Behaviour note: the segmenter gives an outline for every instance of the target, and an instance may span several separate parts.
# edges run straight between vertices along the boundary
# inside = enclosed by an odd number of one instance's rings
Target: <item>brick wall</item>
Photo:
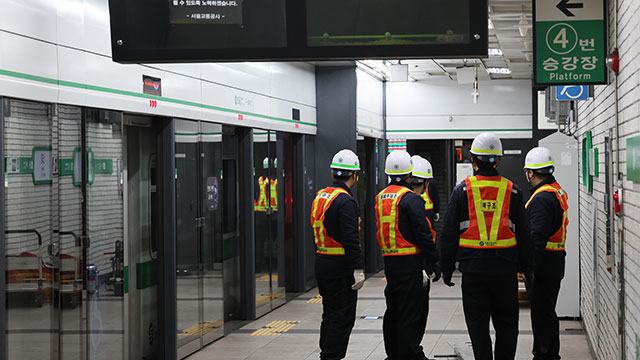
[[[578,122],[574,133],[581,141],[587,131],[592,131],[593,145],[600,150],[599,162],[600,174],[593,179],[593,190],[590,194],[582,184],[582,168],[580,172],[580,200],[581,310],[587,332],[597,358],[604,360],[620,358],[618,331],[619,299],[618,291],[619,283],[618,271],[623,268],[626,288],[624,303],[626,318],[624,324],[626,345],[624,354],[627,359],[637,359],[637,336],[640,332],[640,207],[640,185],[626,180],[626,138],[640,135],[640,10],[640,0],[617,0],[618,15],[615,14],[616,1],[608,1],[609,17],[610,49],[615,45],[615,25],[617,21],[618,48],[621,60],[617,86],[619,106],[620,174],[622,180],[618,181],[616,144],[615,91],[614,74],[610,73],[610,85],[595,86],[594,99],[578,104]],[[614,227],[623,234],[624,244],[624,267],[620,267],[621,237],[616,235],[612,239],[612,255],[608,257],[606,248],[605,173],[604,141],[609,132],[613,128],[613,153],[612,160],[613,184],[624,189],[624,217],[615,220]]]

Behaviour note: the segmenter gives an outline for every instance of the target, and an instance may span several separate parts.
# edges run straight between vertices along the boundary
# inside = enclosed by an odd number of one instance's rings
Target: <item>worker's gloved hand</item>
[[[429,277],[425,270],[422,270],[422,286],[425,287],[429,284]]]
[[[362,269],[355,269],[353,274],[354,280],[354,284],[351,286],[352,290],[356,290],[356,291],[362,288],[365,280],[364,270]]]
[[[451,281],[452,275],[452,273],[448,273],[448,274],[443,273],[442,276],[444,284],[450,287],[454,286],[456,284]]]
[[[438,282],[441,277],[441,271],[439,263],[436,263],[432,265],[432,270],[429,274],[430,279],[434,282]]]
[[[440,214],[438,213],[436,213],[434,217],[435,221],[439,221],[440,217]]]

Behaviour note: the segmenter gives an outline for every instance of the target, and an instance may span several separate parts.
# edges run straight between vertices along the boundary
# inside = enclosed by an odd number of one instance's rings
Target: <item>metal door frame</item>
[[[0,249],[3,255],[0,258],[0,350],[0,358],[8,358],[7,335],[6,330],[7,310],[5,301],[6,299],[6,288],[5,284],[6,276],[6,261],[5,250],[6,252],[4,230],[5,232],[5,187],[4,183],[5,179],[3,178],[3,183],[0,187],[0,212],[2,215],[2,221],[0,221]],[[4,114],[5,98],[0,97],[0,159],[5,159],[4,148]],[[4,177],[5,172],[4,161],[0,161],[0,169]]]

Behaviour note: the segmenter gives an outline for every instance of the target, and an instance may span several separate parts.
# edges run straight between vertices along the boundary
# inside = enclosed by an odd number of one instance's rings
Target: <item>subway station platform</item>
[[[293,360],[318,359],[320,350],[318,345],[322,306],[317,287],[296,297],[283,306],[259,319],[249,323],[233,333],[213,343],[187,359],[192,360],[232,360],[249,359],[262,360],[289,359]],[[458,273],[453,280],[456,286],[449,288],[440,281],[432,285],[430,296],[430,310],[427,329],[422,342],[425,353],[429,359],[457,359],[452,345],[464,347],[469,341],[464,318],[460,285],[462,276]],[[383,292],[386,283],[383,271],[366,280],[364,287],[360,290],[357,311],[357,319],[351,336],[346,360],[381,360],[386,358],[384,347],[382,328],[382,317],[386,307]],[[563,360],[578,359],[582,360],[593,359],[581,321],[563,320],[560,322],[561,336],[561,355]],[[521,302],[520,313],[520,333],[516,359],[532,359],[531,350],[533,339],[527,302]]]

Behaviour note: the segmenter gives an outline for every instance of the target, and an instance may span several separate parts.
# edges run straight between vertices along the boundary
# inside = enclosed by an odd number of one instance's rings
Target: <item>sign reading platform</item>
[[[606,84],[607,80],[606,60],[605,7],[603,0],[535,0],[534,11],[535,57],[534,76],[536,85],[585,84]]]

